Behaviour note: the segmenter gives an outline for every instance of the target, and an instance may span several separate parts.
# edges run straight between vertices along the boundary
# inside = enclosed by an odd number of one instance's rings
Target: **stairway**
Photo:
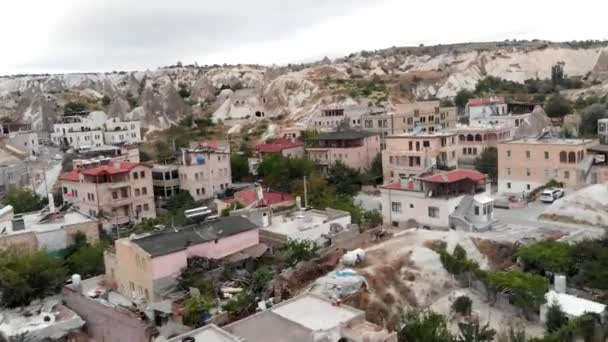
[[[450,227],[456,229],[460,228],[464,230],[469,231],[473,230],[473,223],[469,222],[466,216],[474,202],[473,196],[467,195],[463,197],[460,203],[456,209],[449,217]]]

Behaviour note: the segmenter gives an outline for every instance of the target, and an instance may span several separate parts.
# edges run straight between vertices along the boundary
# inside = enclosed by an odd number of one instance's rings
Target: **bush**
[[[85,104],[81,102],[76,101],[72,101],[65,104],[64,109],[64,113],[65,115],[69,115],[80,112],[86,111],[87,108]]]
[[[465,296],[459,296],[453,303],[451,307],[453,311],[460,314],[460,315],[467,316],[471,315],[472,309],[472,301],[469,297]]]
[[[109,96],[105,95],[104,95],[101,100],[101,102],[102,106],[107,107],[111,102],[111,98]]]
[[[545,271],[557,273],[568,273],[573,265],[572,248],[568,243],[551,240],[547,240],[525,246],[523,246],[516,252],[515,256],[521,258],[521,260],[525,262],[527,268],[531,268],[541,271]]]
[[[308,240],[298,240],[290,239],[287,244],[285,248],[286,254],[286,261],[289,266],[294,266],[298,263],[302,261],[307,261],[315,257],[319,248],[315,242]]]
[[[498,160],[497,153],[497,149],[492,147],[487,147],[489,148],[484,149],[480,156],[475,160],[475,169],[480,172],[488,175],[491,180],[497,180]]]
[[[568,323],[568,317],[563,311],[561,307],[558,302],[552,302],[548,307],[546,315],[546,326],[548,332],[554,332],[560,329],[560,328]]]

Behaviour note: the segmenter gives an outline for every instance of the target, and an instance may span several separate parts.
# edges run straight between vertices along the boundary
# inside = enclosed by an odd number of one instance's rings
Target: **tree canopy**
[[[547,279],[542,276],[524,273],[520,271],[512,271],[508,272],[488,272],[488,281],[490,286],[499,292],[508,293],[513,304],[527,312],[536,309],[545,302],[545,295],[549,289],[549,284]]]
[[[252,177],[249,171],[248,159],[245,156],[237,154],[232,154],[230,159],[231,165],[231,172],[233,181],[241,182]]]
[[[356,170],[346,165],[340,161],[338,161],[330,167],[328,175],[328,179],[329,183],[333,185],[338,193],[352,195],[356,194],[360,190],[361,186],[361,175],[358,170]]]
[[[572,253],[572,248],[568,243],[551,240],[547,240],[536,243],[523,246],[516,252],[516,257],[518,257],[525,262],[527,268],[531,268],[542,271],[547,271],[557,273],[566,273],[570,271],[573,262]]]
[[[6,205],[10,205],[14,208],[14,213],[25,213],[40,210],[47,204],[48,200],[41,198],[31,190],[24,188],[16,188],[9,191],[6,195],[3,201]]]
[[[42,298],[57,293],[65,281],[66,273],[63,267],[60,259],[50,256],[45,251],[29,251],[9,249],[4,251],[0,252],[0,303],[6,307],[15,307],[29,304],[32,300]]]
[[[584,108],[581,113],[581,125],[580,130],[582,134],[589,135],[593,135],[597,134],[597,123],[599,119],[608,118],[608,109],[606,104],[600,103],[595,103],[591,105]]]
[[[475,169],[480,172],[488,175],[491,180],[496,180],[498,175],[498,163],[497,148],[489,147],[485,149],[475,161]]]
[[[572,103],[568,99],[557,93],[552,95],[546,100],[544,108],[546,113],[550,117],[562,117],[572,112]]]

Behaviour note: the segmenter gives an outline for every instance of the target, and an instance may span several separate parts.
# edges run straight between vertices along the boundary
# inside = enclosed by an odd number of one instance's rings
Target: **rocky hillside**
[[[229,66],[173,66],[151,71],[49,75],[32,75],[0,77],[0,115],[32,123],[37,130],[48,130],[54,119],[63,113],[63,106],[70,101],[84,102],[89,109],[103,109],[112,116],[142,120],[145,127],[152,131],[165,128],[191,114],[195,116],[209,115],[231,126],[260,119],[277,117],[285,121],[306,121],[320,106],[357,103],[364,104],[372,103],[390,108],[392,104],[420,99],[453,97],[459,89],[472,89],[481,78],[489,75],[518,82],[531,78],[550,78],[551,66],[563,61],[565,73],[570,76],[578,76],[585,80],[585,88],[572,92],[572,96],[588,93],[608,93],[608,49],[604,43],[553,43],[535,41],[525,42],[478,43],[427,47],[391,48],[373,52],[359,52],[333,61],[326,59],[313,64],[275,67],[245,65]]]

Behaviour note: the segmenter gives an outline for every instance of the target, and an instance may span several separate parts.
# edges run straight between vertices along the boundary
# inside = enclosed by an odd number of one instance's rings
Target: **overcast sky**
[[[0,7],[0,74],[57,72],[132,70],[151,69],[176,62],[205,64],[242,63],[281,64],[319,59],[325,56],[336,57],[365,49],[369,50],[395,46],[517,39],[546,39],[558,41],[596,39],[608,39],[608,31],[603,23],[608,12],[608,0],[549,1],[521,0],[498,1],[492,0],[309,0],[305,1],[283,0],[13,0],[2,0]]]

